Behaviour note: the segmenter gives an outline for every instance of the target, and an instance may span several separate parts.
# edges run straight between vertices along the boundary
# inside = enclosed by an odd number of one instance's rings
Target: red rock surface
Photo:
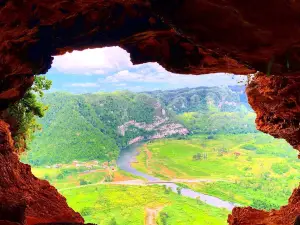
[[[295,189],[291,197],[290,197],[288,205],[280,208],[280,210],[273,210],[270,212],[259,210],[249,207],[243,208],[237,207],[233,209],[232,214],[228,218],[228,223],[231,225],[299,225],[295,223],[296,217],[300,215],[300,187],[299,189]]]
[[[133,63],[139,63],[156,61],[170,71],[185,74],[201,74],[213,72],[225,72],[239,74],[247,74],[259,71],[276,76],[258,75],[247,89],[250,104],[257,113],[257,128],[276,137],[284,138],[292,145],[300,151],[299,123],[300,111],[299,107],[300,41],[300,2],[293,0],[253,0],[249,1],[233,0],[112,0],[91,0],[87,1],[71,0],[0,0],[0,109],[5,109],[8,104],[21,98],[33,81],[33,75],[47,72],[51,65],[53,55],[63,54],[68,51],[107,46],[119,45],[131,53]],[[7,126],[1,121],[0,126],[5,135],[0,135],[0,202],[7,207],[6,216],[13,212],[22,218],[22,208],[25,204],[25,218],[59,219],[63,218],[72,221],[82,221],[81,217],[68,208],[64,198],[47,182],[36,179],[30,172],[30,167],[19,162],[17,156],[12,153],[11,141],[8,134]],[[290,200],[289,205],[278,211],[269,213],[247,208],[234,210],[229,222],[234,225],[259,224],[292,224],[296,214],[300,214],[298,194],[294,194]]]
[[[55,188],[51,186],[48,182],[37,178],[32,175],[30,166],[19,162],[18,156],[12,152],[13,148],[12,143],[13,145],[8,125],[2,121],[0,121],[0,184],[0,219],[1,223],[6,224],[2,221],[8,221],[28,225],[45,222],[74,222],[83,223],[83,219],[80,215],[69,208],[64,197],[59,194]]]
[[[250,104],[255,111],[257,115],[256,121],[257,129],[270,134],[275,137],[286,139],[294,148],[300,150],[300,74],[293,74],[286,76],[268,76],[264,74],[258,74],[248,86],[247,89],[248,100]]]

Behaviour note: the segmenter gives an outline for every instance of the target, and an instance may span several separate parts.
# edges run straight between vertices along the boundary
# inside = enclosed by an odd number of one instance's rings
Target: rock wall
[[[295,223],[296,219],[300,214],[300,189],[295,189],[292,195],[289,199],[288,205],[281,207],[280,210],[272,210],[271,212],[267,212],[262,210],[257,210],[253,208],[249,207],[243,208],[237,207],[233,209],[232,214],[228,218],[228,223],[231,225],[288,225],[298,225],[298,223]]]
[[[274,136],[284,138],[300,151],[299,122],[299,85],[300,63],[299,51],[300,35],[300,2],[290,0],[254,0],[250,1],[230,0],[127,0],[95,0],[85,1],[63,0],[0,0],[0,109],[5,109],[8,104],[21,98],[33,81],[33,75],[47,72],[52,62],[52,56],[62,54],[68,51],[97,47],[118,45],[130,52],[133,63],[139,63],[156,61],[170,71],[185,74],[201,74],[215,72],[229,72],[237,74],[246,74],[258,71],[276,76],[260,75],[254,79],[247,91],[250,104],[257,113],[257,128]],[[12,152],[7,126],[1,121],[2,132],[0,136],[0,199],[4,209],[1,215],[10,216],[12,211],[22,219],[23,202],[26,206],[25,216],[49,218],[64,213],[67,220],[82,221],[80,216],[67,207],[65,200],[46,182],[33,177],[28,166],[21,164]],[[289,205],[278,211],[268,213],[247,208],[234,210],[229,222],[234,225],[257,224],[293,224],[294,216],[300,214],[298,192],[290,198]]]
[[[249,103],[255,111],[257,115],[256,121],[257,129],[270,134],[277,138],[284,138],[296,149],[300,150],[300,74],[292,74],[288,76],[268,76],[264,74],[258,74],[247,87],[247,94]]]
[[[83,223],[84,221],[80,214],[75,212],[70,208],[68,206],[65,198],[58,193],[57,190],[46,181],[36,178],[31,172],[30,166],[20,162],[18,156],[13,151],[13,142],[10,133],[8,124],[7,124],[0,120],[0,192],[0,224],[9,224],[8,221],[28,225],[39,223],[52,222],[72,222]]]

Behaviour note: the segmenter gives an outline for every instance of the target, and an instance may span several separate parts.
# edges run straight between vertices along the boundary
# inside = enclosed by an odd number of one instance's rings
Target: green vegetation
[[[128,121],[132,120],[149,123],[153,122],[155,113],[154,108],[157,101],[149,96],[144,94],[136,94],[128,92],[117,92],[109,94],[105,93],[82,95],[75,95],[64,93],[58,93],[48,94],[41,100],[50,107],[44,118],[38,121],[42,124],[42,131],[36,133],[37,138],[33,140],[30,146],[32,150],[23,157],[23,161],[28,162],[33,165],[51,165],[57,163],[68,163],[74,160],[79,160],[86,161],[96,159],[103,161],[109,161],[117,158],[119,152],[119,148],[126,146],[128,141],[140,135],[151,135],[153,132],[140,129],[133,127],[129,127],[124,136],[119,133],[117,127]]]
[[[46,94],[41,101],[50,107],[44,118],[38,120],[42,125],[42,131],[36,133],[36,138],[29,144],[32,150],[23,156],[23,160],[33,165],[33,173],[38,177],[49,180],[66,198],[71,207],[80,212],[87,222],[96,223],[100,225],[143,225],[150,211],[156,213],[155,219],[158,225],[177,225],[226,224],[228,211],[205,204],[199,199],[193,199],[182,196],[184,187],[228,201],[267,210],[286,204],[293,188],[298,185],[300,164],[297,160],[296,152],[286,142],[258,132],[254,123],[255,115],[248,106],[246,98],[240,87],[220,88],[199,88],[143,93],[120,92],[77,95],[62,93]],[[190,132],[189,136],[175,136],[159,140],[151,140],[140,148],[140,153],[137,157],[137,162],[131,163],[137,170],[164,180],[172,180],[178,184],[175,194],[170,187],[154,185],[132,185],[133,180],[142,179],[127,172],[121,171],[116,167],[115,160],[119,155],[120,149],[128,146],[129,141],[139,136],[150,137],[155,131],[128,124],[124,133],[119,127],[130,121],[145,124],[156,122],[157,117],[164,118],[168,117],[170,121],[183,124]],[[90,160],[96,160],[100,163],[92,168],[88,165]],[[79,160],[85,166],[78,166],[73,160]],[[129,182],[122,185],[109,182],[123,182]]]
[[[101,225],[111,225],[113,220],[117,224],[140,225],[144,224],[147,209],[153,209],[160,208],[161,210],[157,219],[159,224],[178,225],[184,225],[188,224],[195,225],[205,225],[209,224],[216,225],[225,225],[228,211],[210,206],[192,199],[186,198],[172,192],[165,194],[163,186],[133,186],[111,185],[99,185],[95,186],[89,186],[62,191],[61,192],[67,199],[69,205],[84,216],[86,222],[95,223]]]
[[[203,87],[191,89],[183,89],[172,91],[144,93],[133,93],[126,91],[119,92],[76,95],[65,93],[53,93],[45,95],[42,99],[43,104],[50,105],[45,117],[38,120],[42,125],[42,131],[36,132],[36,138],[30,144],[31,150],[23,157],[24,161],[36,166],[45,165],[52,165],[56,163],[68,163],[74,160],[86,161],[96,159],[103,161],[109,161],[117,158],[120,148],[127,147],[129,141],[139,136],[149,137],[154,134],[154,130],[149,130],[130,125],[122,135],[118,127],[129,121],[148,124],[154,122],[157,116],[164,118],[168,117],[170,121],[179,121],[195,134],[238,133],[255,132],[255,127],[253,123],[254,114],[249,112],[245,104],[240,98],[239,93],[227,88],[210,88]],[[182,99],[187,106],[178,110],[176,98]],[[204,110],[195,112],[189,112],[192,110]],[[175,115],[185,111],[184,114]],[[159,101],[163,108],[159,107]]]
[[[217,110],[224,112],[232,112],[249,110],[250,106],[248,105],[243,86],[234,86],[230,87],[208,87],[188,88],[173,90],[147,92],[152,96],[160,100],[161,103],[167,108],[173,110],[177,114],[181,114],[187,112],[211,112]]]
[[[15,143],[15,148],[18,153],[22,152],[28,149],[26,142],[32,140],[32,136],[34,132],[41,128],[35,117],[43,117],[45,111],[48,107],[43,104],[37,100],[37,96],[42,97],[44,90],[49,90],[51,86],[52,82],[44,77],[46,76],[34,76],[34,83],[32,87],[28,89],[23,98],[17,102],[9,106],[8,110],[8,114],[16,123],[15,127],[13,127],[13,133],[12,133]]]
[[[185,185],[197,191],[218,197],[222,199],[262,209],[267,209],[278,208],[282,205],[286,204],[288,198],[291,194],[293,188],[297,187],[300,177],[298,173],[300,164],[297,160],[296,151],[291,148],[285,141],[272,138],[271,136],[260,133],[253,134],[227,135],[216,135],[208,139],[206,135],[191,136],[186,140],[167,139],[154,141],[141,148],[141,153],[137,158],[139,162],[134,164],[135,168],[149,174],[155,175],[167,180],[178,178],[182,181],[200,178],[205,178],[208,182],[192,183],[186,182]],[[151,151],[151,160],[148,156]],[[146,154],[145,149],[149,152]]]
[[[253,133],[257,132],[254,122],[256,116],[255,113],[244,111],[246,112],[225,112],[215,111],[207,113],[197,112],[186,112],[177,116],[178,120],[190,130],[194,134],[234,134]]]

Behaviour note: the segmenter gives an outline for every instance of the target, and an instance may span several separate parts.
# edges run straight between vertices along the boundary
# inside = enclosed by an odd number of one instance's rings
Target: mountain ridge
[[[238,132],[248,132],[254,130],[239,124],[249,111],[240,98],[240,94],[227,87],[200,87],[198,88],[189,88],[167,91],[161,91],[137,93],[126,91],[120,91],[108,93],[102,92],[90,94],[73,94],[62,92],[47,93],[42,99],[43,104],[49,105],[49,109],[44,118],[39,120],[43,128],[42,132],[37,132],[34,139],[30,144],[31,151],[28,152],[24,159],[34,165],[61,163],[67,163],[77,159],[86,160],[96,159],[106,161],[112,160],[117,158],[121,149],[141,140],[148,140],[173,136],[184,136],[190,133],[200,133],[211,134],[223,132],[232,132],[233,128],[230,124],[225,127],[220,127],[216,124],[211,127],[210,122],[227,119],[231,116],[236,120],[235,126],[240,126]],[[45,157],[44,152],[48,152],[49,157]]]

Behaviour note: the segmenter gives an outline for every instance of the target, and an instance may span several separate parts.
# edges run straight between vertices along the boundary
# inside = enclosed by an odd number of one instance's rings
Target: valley
[[[234,205],[249,206],[266,210],[277,209],[286,203],[293,189],[298,186],[300,164],[296,159],[296,151],[285,142],[257,131],[254,122],[255,116],[248,104],[243,90],[231,87],[200,87],[166,91],[158,91],[143,93],[119,92],[76,95],[58,92],[46,94],[42,101],[50,107],[44,118],[40,119],[42,130],[36,133],[30,145],[30,151],[22,156],[23,162],[31,164],[33,173],[38,177],[48,180],[66,197],[70,206],[81,214],[87,222],[103,225],[175,225],[179,224],[216,225],[226,224],[227,217]]]

